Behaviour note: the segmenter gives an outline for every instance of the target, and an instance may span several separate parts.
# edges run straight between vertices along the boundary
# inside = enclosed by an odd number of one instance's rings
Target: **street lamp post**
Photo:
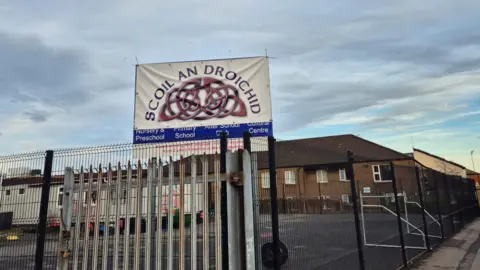
[[[472,163],[473,169],[475,171],[476,171],[473,157],[474,151],[475,150],[471,150],[471,154],[470,152],[471,156]]]

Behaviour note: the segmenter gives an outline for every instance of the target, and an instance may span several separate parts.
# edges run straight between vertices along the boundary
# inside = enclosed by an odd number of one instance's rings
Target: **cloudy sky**
[[[112,1],[0,1],[0,154],[51,148],[106,144],[131,141],[133,121],[134,70],[135,56],[142,63],[264,55],[267,48],[269,56],[276,137],[284,139],[352,133],[404,152],[410,151],[413,146],[446,157],[471,168],[470,151],[476,149],[477,171],[480,167],[480,33],[478,27],[480,0],[448,1],[437,0],[367,1],[219,1]]]

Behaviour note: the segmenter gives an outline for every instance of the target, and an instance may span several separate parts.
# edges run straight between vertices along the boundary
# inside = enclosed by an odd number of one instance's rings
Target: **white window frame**
[[[316,175],[317,183],[328,183],[328,171],[326,170],[320,169],[316,171]]]
[[[295,171],[291,170],[285,170],[284,174],[285,176],[285,184],[288,185],[296,185],[297,181],[297,175]],[[293,178],[293,182],[292,180]]]
[[[266,171],[268,172],[263,172],[260,174],[261,180],[261,184],[262,188],[266,189],[270,188],[270,172]]]
[[[20,188],[18,194],[19,195],[25,195],[26,191],[26,189],[24,188]],[[19,192],[23,190],[23,193]]]
[[[376,165],[372,165],[372,169],[373,179],[375,183],[385,183],[392,182],[392,180],[385,180],[382,178],[381,171],[381,166],[389,166],[387,165],[378,164]],[[380,180],[376,180],[375,177],[375,175],[379,175]],[[378,168],[378,172],[375,172],[375,168]]]
[[[10,196],[11,194],[11,190],[6,190],[5,192],[5,196]]]
[[[351,194],[342,194],[341,197],[341,199],[343,203],[347,203],[351,204],[353,202],[349,199],[351,198]],[[344,199],[347,198],[346,200]]]
[[[347,182],[349,181],[346,173],[346,169],[344,168],[340,169],[339,170],[339,180],[343,182]],[[342,179],[342,172],[341,174],[342,170],[344,173],[345,177],[346,178]]]

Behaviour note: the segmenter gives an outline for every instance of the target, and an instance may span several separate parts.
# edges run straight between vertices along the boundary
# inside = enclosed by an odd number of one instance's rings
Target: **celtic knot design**
[[[223,83],[221,80],[209,77],[195,78],[188,81],[183,84],[178,88],[173,89],[167,93],[165,103],[160,110],[159,121],[168,121],[176,119],[181,120],[205,120],[215,118],[223,118],[229,116],[234,116],[243,117],[247,115],[246,106],[239,96],[239,92],[234,86]]]

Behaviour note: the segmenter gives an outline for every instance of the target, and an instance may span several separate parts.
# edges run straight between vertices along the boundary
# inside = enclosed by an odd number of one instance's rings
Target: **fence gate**
[[[239,192],[239,180],[251,183],[251,163],[250,152],[242,152],[183,157],[166,161],[153,158],[144,163],[130,161],[122,163],[75,168],[65,167],[60,219],[58,269],[92,270],[123,269],[235,269],[253,269],[255,265],[255,257],[252,196],[251,192]],[[245,187],[251,190],[251,184]],[[244,194],[249,195],[243,199]]]
[[[220,203],[220,155],[203,155],[166,161],[151,159],[146,164],[130,162],[126,164],[114,164],[65,169],[65,177],[60,236],[60,255],[57,264],[59,269],[80,269],[84,270],[97,269],[222,269],[221,221]]]

